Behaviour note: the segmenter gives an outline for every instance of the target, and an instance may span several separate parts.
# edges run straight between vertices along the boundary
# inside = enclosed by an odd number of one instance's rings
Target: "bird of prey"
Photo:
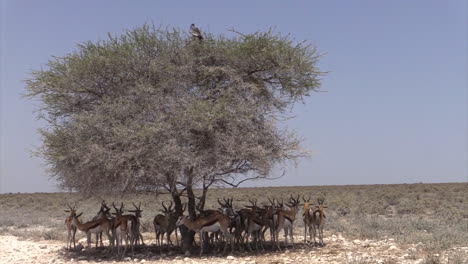
[[[203,41],[203,37],[200,30],[194,25],[196,24],[191,24],[190,29],[190,34],[192,35],[192,39],[194,40],[197,39],[201,41],[202,39]]]

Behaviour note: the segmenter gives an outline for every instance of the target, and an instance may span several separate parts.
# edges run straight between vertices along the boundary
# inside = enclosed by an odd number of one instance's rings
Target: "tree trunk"
[[[179,228],[181,235],[181,248],[183,252],[190,251],[193,249],[194,242],[195,238],[195,232],[191,230],[184,226],[180,226]],[[188,203],[187,207],[190,219],[195,219],[196,215],[195,206],[195,197],[192,186],[193,184],[192,178],[191,171],[189,171],[187,179],[187,185],[186,189],[188,198]],[[183,213],[183,207],[182,202],[180,198],[180,195],[174,185],[171,192],[174,201],[177,214],[181,216]]]

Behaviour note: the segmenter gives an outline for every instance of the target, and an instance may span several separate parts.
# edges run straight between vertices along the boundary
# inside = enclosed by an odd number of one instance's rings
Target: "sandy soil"
[[[174,252],[169,252],[163,255],[155,254],[150,250],[141,250],[132,257],[127,257],[122,261],[127,262],[154,263],[220,263],[229,264],[268,263],[355,263],[422,263],[427,255],[422,253],[422,244],[413,245],[402,247],[398,245],[390,238],[377,241],[371,240],[349,240],[338,234],[325,239],[326,247],[317,248],[302,244],[296,245],[295,249],[284,250],[280,252],[261,252],[257,254],[245,253],[237,253],[232,256],[224,256],[220,255],[214,256],[209,255],[202,257],[178,255]],[[66,252],[64,241],[37,241],[21,240],[13,236],[0,236],[0,263],[16,264],[15,263],[116,263],[116,260],[107,260],[95,249],[74,253]],[[452,263],[455,255],[459,264],[460,256],[468,256],[468,246],[455,248],[444,252],[440,257],[442,263]],[[468,263],[467,259],[463,261],[461,263]],[[299,240],[304,239],[298,235]],[[81,238],[80,243],[85,242]]]

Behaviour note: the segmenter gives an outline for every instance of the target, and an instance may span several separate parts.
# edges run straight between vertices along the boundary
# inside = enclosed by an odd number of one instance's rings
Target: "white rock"
[[[191,259],[187,257],[186,258],[185,256],[184,261],[189,261]]]
[[[393,245],[392,244],[389,248],[389,250],[394,250],[398,249],[397,246]]]
[[[233,260],[236,259],[232,256],[227,256],[227,259],[229,260]]]

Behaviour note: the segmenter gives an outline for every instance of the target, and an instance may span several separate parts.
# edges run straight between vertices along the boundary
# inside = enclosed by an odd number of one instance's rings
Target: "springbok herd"
[[[162,250],[164,234],[169,245],[173,245],[170,234],[175,233],[176,244],[179,245],[177,230],[182,225],[199,234],[200,242],[200,255],[203,254],[204,247],[208,244],[218,247],[224,243],[224,253],[229,244],[232,252],[235,247],[241,250],[264,249],[265,240],[265,233],[269,231],[270,241],[273,248],[280,249],[279,233],[282,229],[284,233],[284,246],[289,246],[288,237],[294,245],[294,232],[293,228],[300,205],[303,206],[302,220],[304,221],[304,241],[307,242],[307,232],[309,232],[310,240],[316,246],[323,246],[323,227],[326,219],[324,211],[324,199],[317,199],[317,205],[312,204],[309,197],[302,197],[303,203],[301,204],[299,194],[295,198],[291,195],[288,201],[268,198],[270,205],[257,206],[257,200],[249,200],[250,205],[236,211],[233,206],[233,199],[217,199],[220,206],[219,210],[202,210],[197,206],[199,213],[194,220],[184,215],[178,215],[171,201],[168,206],[162,202],[162,213],[155,216],[153,222],[157,246]],[[82,213],[77,214],[76,205],[72,206],[68,205],[69,209],[64,211],[70,213],[65,221],[68,232],[67,249],[71,248],[72,242],[75,249],[75,237],[76,229],[86,233],[88,249],[91,245],[91,234],[96,234],[96,247],[103,246],[102,233],[108,237],[108,252],[117,252],[118,257],[124,256],[129,245],[133,253],[134,245],[144,244],[143,238],[140,232],[141,202],[138,206],[133,203],[134,210],[128,210],[131,214],[124,214],[123,203],[118,207],[112,203],[115,212],[111,213],[111,208],[103,201],[97,215],[90,221],[82,223],[79,218]]]

